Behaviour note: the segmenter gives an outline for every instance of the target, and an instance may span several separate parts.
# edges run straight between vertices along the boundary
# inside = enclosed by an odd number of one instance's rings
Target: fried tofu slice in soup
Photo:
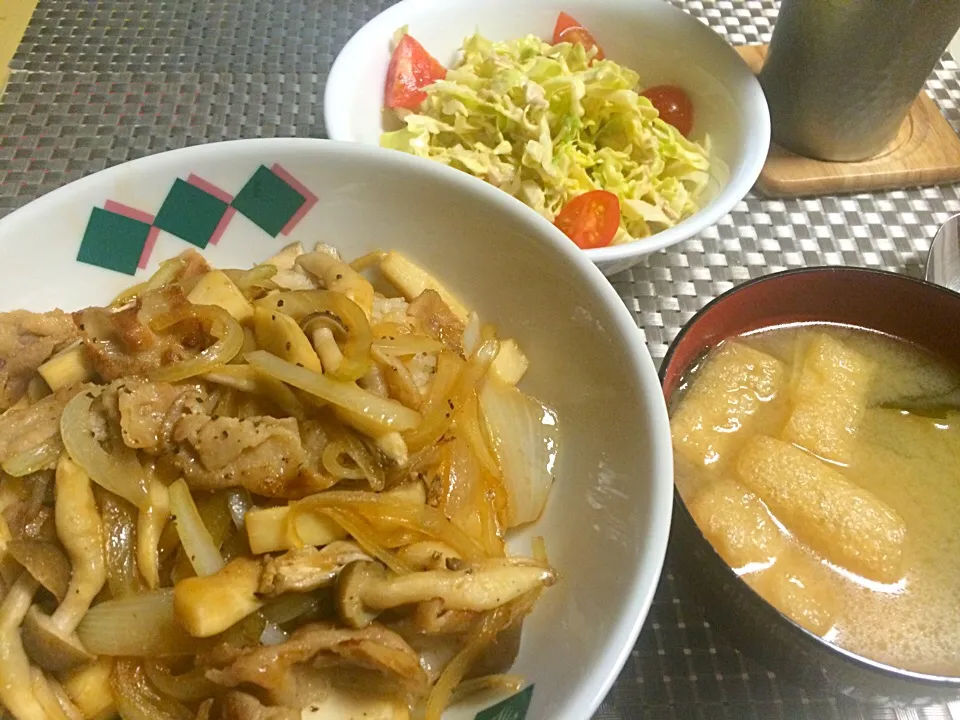
[[[826,569],[818,566],[814,560],[795,548],[790,548],[773,566],[762,572],[744,578],[750,586],[772,605],[795,622],[818,636],[823,636],[833,627],[838,609],[836,594],[828,578]]]
[[[708,485],[695,495],[689,504],[690,511],[701,531],[725,562],[739,574],[755,572],[770,566],[789,547],[789,542],[758,498],[741,484],[731,479],[723,479]]]
[[[801,446],[823,458],[845,464],[851,459],[855,437],[863,417],[875,367],[871,361],[842,342],[825,334],[817,334],[809,344],[791,394],[792,411],[782,434],[783,439]]]
[[[816,561],[794,547],[757,496],[734,479],[722,479],[707,485],[689,502],[689,508],[699,528],[728,565],[768,602],[802,626],[819,635],[823,635],[832,627],[836,612],[835,601],[821,569],[816,567]]]
[[[699,372],[697,380],[681,401],[673,416],[671,425],[674,449],[688,461],[699,467],[720,467],[731,458],[748,434],[749,426],[756,426],[763,411],[786,385],[786,370],[784,364],[774,357],[737,342],[730,342],[721,347]]]
[[[903,574],[902,559],[907,530],[903,518],[874,494],[850,481],[833,467],[795,445],[766,436],[754,437],[743,449],[738,459],[737,468],[741,482],[764,502],[777,519],[800,541],[822,557],[837,565],[865,578],[884,583],[896,582]]]

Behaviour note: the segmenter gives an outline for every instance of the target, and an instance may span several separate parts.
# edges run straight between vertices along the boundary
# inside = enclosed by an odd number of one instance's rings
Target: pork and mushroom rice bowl
[[[192,250],[165,262],[149,280],[127,290],[110,305],[72,313],[14,311],[0,315],[0,538],[5,548],[0,561],[0,701],[16,720],[59,718],[296,718],[304,706],[319,712],[373,712],[404,719],[412,712],[436,720],[450,703],[477,690],[518,688],[523,679],[507,674],[518,649],[522,622],[544,590],[558,580],[539,537],[525,557],[506,553],[505,533],[539,518],[550,488],[560,439],[556,412],[516,388],[529,364],[519,345],[473,314],[438,280],[397,252],[376,252],[349,262],[325,244],[308,253],[297,243],[250,270],[213,269]]]

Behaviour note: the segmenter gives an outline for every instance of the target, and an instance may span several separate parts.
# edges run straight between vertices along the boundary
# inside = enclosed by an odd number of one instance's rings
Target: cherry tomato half
[[[693,122],[693,106],[688,96],[681,88],[670,85],[662,85],[649,88],[640,94],[649,99],[658,111],[661,118],[667,123],[674,126],[685,138],[690,133]]]
[[[387,72],[384,100],[386,107],[397,108],[417,109],[426,98],[426,93],[423,89],[436,81],[446,77],[446,69],[424,49],[422,45],[409,35],[404,35],[393,52]]]
[[[616,195],[604,190],[593,190],[576,197],[565,205],[555,219],[555,225],[565,233],[580,249],[588,249],[604,247],[610,244],[618,229],[620,221],[620,212],[619,201]]]
[[[589,31],[582,26],[571,16],[562,11],[558,16],[553,35],[553,44],[566,42],[582,45],[589,50],[592,46],[596,48],[596,54],[595,59],[600,60],[604,59],[604,53]]]

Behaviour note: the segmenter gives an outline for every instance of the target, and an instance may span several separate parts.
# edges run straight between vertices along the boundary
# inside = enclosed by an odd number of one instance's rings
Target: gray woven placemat
[[[213,140],[270,136],[323,136],[321,100],[325,78],[336,52],[361,25],[391,3],[387,0],[41,0],[14,61],[14,71],[0,109],[0,216],[65,183],[111,165],[152,153]],[[612,280],[643,332],[657,362],[679,329],[703,304],[742,280],[781,269],[821,264],[854,264],[919,274],[931,237],[941,221],[960,210],[960,187],[945,187],[835,198],[775,201],[750,196],[719,223],[692,241],[653,256],[644,264]],[[739,654],[706,624],[698,607],[676,591],[669,561],[647,624],[618,681],[596,716],[598,720],[748,718],[828,718],[894,720],[960,718],[960,707],[935,706],[920,711],[862,707],[849,700],[790,686]],[[767,43],[779,4],[771,0],[677,0],[678,4],[736,44]],[[946,60],[927,86],[956,130],[960,125],[960,84],[954,62]]]

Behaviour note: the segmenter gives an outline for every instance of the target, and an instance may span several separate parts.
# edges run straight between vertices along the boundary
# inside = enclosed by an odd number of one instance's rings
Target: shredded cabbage
[[[644,238],[680,222],[698,209],[697,197],[709,181],[708,138],[703,146],[684,137],[677,129],[662,120],[649,100],[638,93],[638,74],[610,60],[593,60],[594,51],[569,42],[552,45],[532,35],[514,41],[494,43],[476,34],[464,42],[458,62],[445,78],[429,86],[419,112],[397,111],[406,128],[382,134],[380,145],[432,159],[475,175],[513,195],[552,221],[566,203],[583,193],[600,188],[617,194],[621,205],[621,225],[613,244]]]

